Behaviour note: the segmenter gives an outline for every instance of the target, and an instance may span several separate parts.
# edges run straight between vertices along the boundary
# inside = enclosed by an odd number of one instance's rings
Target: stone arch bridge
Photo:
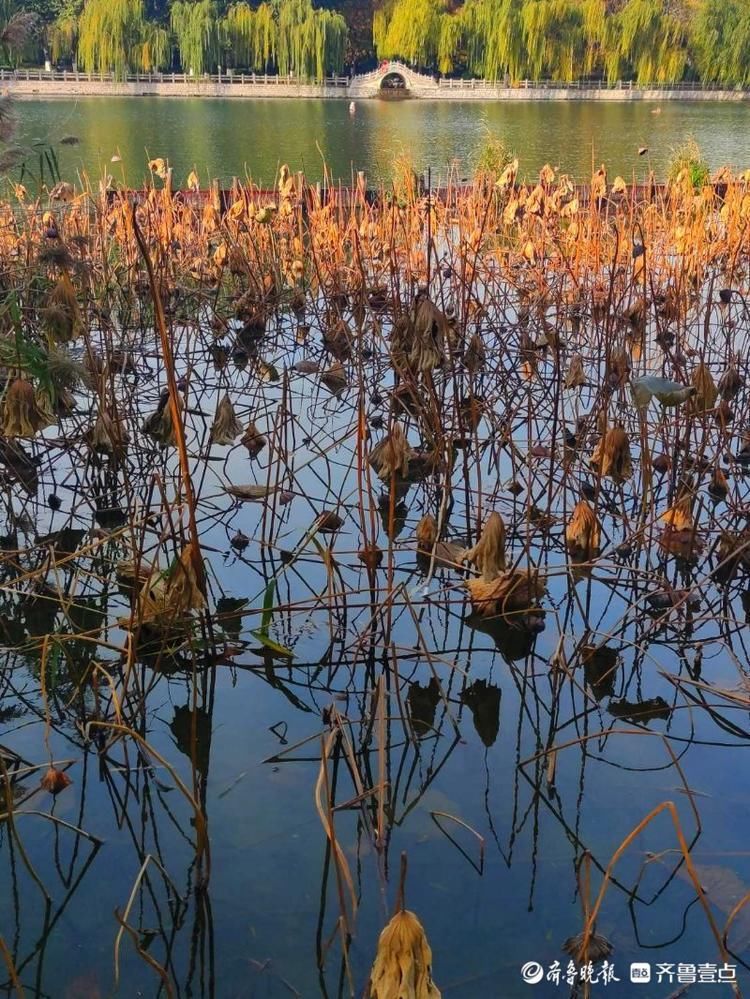
[[[427,75],[419,73],[399,61],[389,61],[383,63],[376,71],[351,77],[346,93],[353,99],[362,99],[376,97],[382,91],[400,91],[407,95],[417,97],[433,97],[438,95],[440,89],[437,80]]]

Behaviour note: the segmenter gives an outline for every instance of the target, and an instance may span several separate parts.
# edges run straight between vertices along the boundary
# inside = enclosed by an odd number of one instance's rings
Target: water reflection
[[[747,165],[744,138],[750,112],[746,104],[665,102],[658,117],[649,104],[562,102],[514,103],[492,102],[360,102],[356,116],[349,115],[346,101],[91,98],[74,100],[24,100],[19,103],[22,136],[58,139],[72,133],[82,140],[79,146],[59,148],[64,175],[71,175],[82,166],[97,177],[105,170],[134,184],[144,177],[147,157],[166,156],[175,169],[176,182],[183,185],[194,167],[204,181],[217,175],[228,183],[234,175],[271,183],[279,164],[286,162],[295,170],[304,169],[310,179],[321,179],[325,162],[333,175],[348,184],[358,169],[374,180],[391,177],[394,156],[407,154],[419,170],[431,169],[434,176],[445,176],[452,163],[460,163],[459,173],[468,173],[473,150],[489,136],[498,137],[519,155],[523,171],[533,176],[546,161],[579,178],[587,179],[602,160],[613,175],[644,180],[650,168],[663,177],[673,150],[692,134],[714,169],[726,163],[742,168]],[[122,155],[122,163],[109,163],[114,153]],[[640,157],[637,150],[648,146],[648,156]]]

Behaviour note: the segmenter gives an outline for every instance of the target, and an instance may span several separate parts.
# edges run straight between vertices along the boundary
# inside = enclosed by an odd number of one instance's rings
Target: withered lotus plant
[[[130,441],[128,433],[117,417],[113,418],[109,413],[101,409],[93,426],[88,432],[87,439],[93,450],[99,453],[112,454],[122,453]]]
[[[571,359],[569,366],[565,376],[565,388],[570,389],[585,386],[587,382],[585,375],[583,364],[583,359],[581,354],[574,354]]]
[[[143,432],[164,446],[175,446],[176,439],[168,391],[161,396],[157,410],[145,418],[142,426]]]
[[[736,367],[730,366],[722,375],[718,384],[718,389],[724,401],[729,402],[736,396],[744,384],[744,380]]]
[[[431,552],[437,540],[437,523],[434,517],[429,514],[425,514],[418,523],[416,529],[416,538],[419,550],[425,553]]]
[[[51,425],[54,421],[51,416],[40,404],[31,382],[21,377],[17,377],[9,384],[2,402],[2,434],[6,437],[15,437],[30,438],[35,436],[37,432]]]
[[[250,420],[240,442],[247,450],[251,458],[256,458],[267,444],[267,439],[264,435],[260,433],[254,421]]]
[[[661,548],[668,553],[678,558],[691,559],[700,553],[703,548],[703,540],[697,530],[692,513],[693,496],[689,490],[685,490],[678,500],[659,518],[665,525],[659,537],[658,541]]]
[[[449,319],[427,296],[425,292],[419,292],[413,312],[412,327],[413,337],[407,355],[408,364],[414,371],[427,372],[445,363],[445,344],[449,336]]]
[[[231,445],[242,431],[242,425],[237,417],[229,395],[225,393],[218,405],[215,417],[210,432],[210,440],[214,443],[220,445]]]
[[[680,496],[674,504],[670,507],[661,515],[660,520],[668,527],[677,531],[692,531],[694,527],[694,523],[692,513],[692,505],[693,499],[690,491],[685,490]]]
[[[600,541],[600,526],[594,510],[586,500],[582,499],[576,505],[573,510],[565,532],[567,546],[571,556],[575,559],[589,560],[595,556],[598,552]]]
[[[367,992],[368,999],[441,999],[441,993],[432,980],[432,953],[423,927],[415,913],[404,907],[404,883],[406,871],[406,855],[402,853],[401,866],[401,880],[395,914],[380,934],[376,956],[372,967]]]
[[[81,322],[81,317],[76,295],[71,281],[67,273],[63,273],[46,295],[44,306],[40,311],[40,316],[50,338],[57,342],[67,342],[74,339],[78,333]]]
[[[49,792],[54,796],[72,784],[71,778],[64,772],[52,766],[50,766],[41,779],[40,784],[41,788]]]
[[[205,600],[197,581],[192,543],[188,543],[167,573],[154,573],[148,578],[139,595],[139,622],[158,624],[179,619],[194,610],[201,610],[205,605]]]
[[[399,424],[394,424],[390,433],[374,447],[369,457],[370,464],[375,470],[378,476],[384,483],[388,483],[394,474],[404,479],[408,476],[409,466],[409,461],[415,454]]]
[[[627,351],[624,347],[617,347],[611,351],[608,360],[606,374],[608,384],[613,388],[620,388],[625,384],[629,377],[631,368],[630,361]]]
[[[695,387],[696,391],[690,403],[691,410],[696,413],[704,412],[713,409],[719,393],[709,369],[705,363],[701,362],[692,373],[691,384]]]
[[[485,523],[480,538],[474,546],[466,552],[465,558],[474,564],[481,571],[483,580],[489,582],[497,578],[506,567],[505,550],[506,535],[504,522],[500,514],[493,510]]]
[[[468,579],[466,583],[468,589],[473,612],[482,617],[502,617],[511,625],[522,627],[528,616],[538,610],[538,606],[545,593],[546,588],[544,576],[535,569],[524,569],[516,568],[502,573],[491,582],[481,578]]]
[[[413,912],[403,909],[395,914],[380,935],[377,952],[370,976],[369,999],[440,999],[441,993],[432,980],[432,953],[421,923]]]
[[[606,431],[603,437],[596,446],[590,460],[593,467],[598,470],[602,477],[612,478],[615,482],[622,482],[631,478],[633,471],[630,450],[630,442],[627,434],[622,427],[612,427]]]
[[[337,361],[328,369],[321,374],[320,379],[327,389],[336,397],[347,389],[348,383],[346,372],[341,362]]]
[[[476,374],[484,368],[486,361],[486,353],[484,345],[478,334],[474,334],[469,342],[464,358],[464,365],[469,373]]]

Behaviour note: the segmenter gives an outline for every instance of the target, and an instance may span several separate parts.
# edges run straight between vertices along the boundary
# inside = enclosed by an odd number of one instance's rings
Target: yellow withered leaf
[[[162,158],[156,158],[149,161],[148,166],[150,171],[161,179],[166,179],[167,173],[167,166],[166,161]]]
[[[590,559],[598,552],[600,541],[600,526],[594,510],[586,500],[582,499],[575,505],[565,532],[567,547],[574,558]]]
[[[437,523],[434,517],[429,514],[425,514],[420,520],[417,525],[415,534],[419,549],[426,552],[430,552],[437,540]]]
[[[432,953],[423,928],[417,916],[409,910],[403,909],[394,915],[380,935],[377,952],[371,973],[368,994],[371,999],[440,999],[441,993],[432,980]]]
[[[480,578],[469,579],[466,583],[474,613],[483,616],[503,616],[512,624],[521,615],[536,608],[546,589],[544,576],[535,569],[513,569],[504,572],[491,581]]]
[[[370,454],[369,463],[375,470],[379,478],[385,483],[389,482],[393,473],[405,479],[408,474],[409,459],[415,454],[401,427],[395,423],[390,434],[375,446]]]
[[[599,471],[602,476],[612,478],[615,482],[620,482],[630,479],[633,473],[628,434],[620,427],[611,427],[604,435],[595,448],[590,460],[593,467]]]
[[[569,366],[565,376],[565,388],[570,389],[584,386],[587,383],[583,365],[583,359],[581,354],[576,354],[571,357]]]
[[[465,555],[466,560],[473,562],[482,573],[482,579],[487,582],[496,579],[505,568],[506,563],[505,554],[505,526],[501,515],[496,512],[492,512],[485,523],[479,540]]]
[[[702,361],[692,373],[691,384],[696,390],[689,407],[695,412],[703,412],[713,409],[718,396],[718,390],[709,369]]]
[[[32,438],[39,431],[55,422],[39,403],[32,384],[24,378],[16,378],[9,384],[2,402],[2,436],[13,437]]]
[[[215,417],[210,432],[210,438],[213,443],[220,445],[231,445],[237,437],[242,432],[243,428],[235,413],[234,408],[228,394],[224,394],[218,405]]]

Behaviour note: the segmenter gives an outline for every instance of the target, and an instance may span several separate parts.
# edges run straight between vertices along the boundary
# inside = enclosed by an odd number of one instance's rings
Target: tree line
[[[249,71],[288,74],[307,79],[317,79],[343,70],[348,31],[345,19],[335,11],[313,6],[312,0],[267,0],[254,7],[243,0],[223,6],[215,0],[173,0],[169,3],[128,0],[37,0],[39,23],[36,39],[21,52],[6,51],[6,58],[13,63],[39,56],[40,51],[55,64],[74,64],[83,71],[125,73],[177,69],[197,75],[235,67]]]
[[[0,0],[0,17],[7,22],[18,8],[37,14],[40,26],[35,45],[20,52],[6,51],[5,60],[35,59],[42,51],[57,64],[75,62],[82,70],[123,72],[177,69],[198,74],[229,67],[317,79],[348,66],[362,69],[380,59],[399,58],[424,71],[497,80],[550,79],[565,82],[587,77],[669,83],[687,79],[731,85],[750,84],[750,0],[445,0],[340,0],[338,11],[329,0],[264,0],[254,3],[219,0]]]
[[[611,82],[631,78],[639,83],[674,82],[689,79],[733,85],[750,83],[750,2],[746,0],[467,0],[460,6],[452,6],[444,0],[388,0],[375,12],[373,30],[378,56],[385,58],[402,58],[415,66],[448,75],[459,73],[495,80],[548,79],[567,82],[595,75]]]

